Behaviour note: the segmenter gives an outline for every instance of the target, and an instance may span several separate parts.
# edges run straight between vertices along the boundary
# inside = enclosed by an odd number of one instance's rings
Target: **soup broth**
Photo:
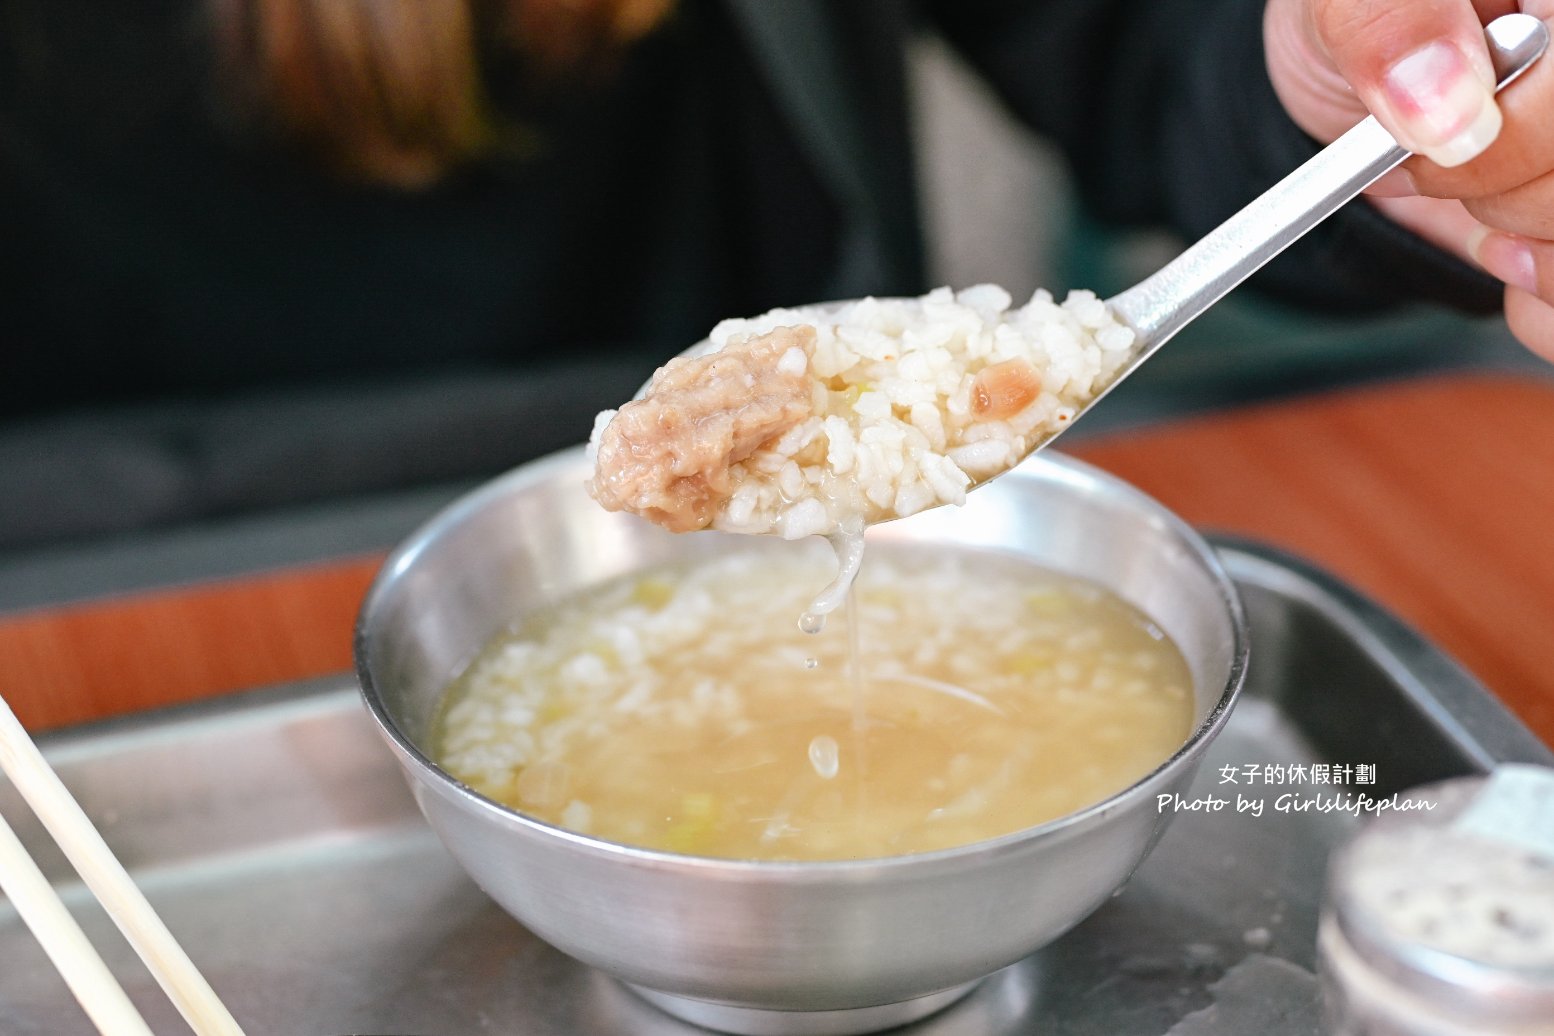
[[[618,580],[562,603],[490,645],[448,690],[438,736],[439,765],[482,794],[540,819],[614,841],[689,854],[752,859],[805,860],[877,857],[946,848],[1013,832],[1090,806],[1155,769],[1186,740],[1192,720],[1191,679],[1181,653],[1148,618],[1097,586],[1000,554],[884,544],[874,544],[850,600],[820,634],[805,634],[795,621],[827,571],[828,552],[753,547],[712,560]]]

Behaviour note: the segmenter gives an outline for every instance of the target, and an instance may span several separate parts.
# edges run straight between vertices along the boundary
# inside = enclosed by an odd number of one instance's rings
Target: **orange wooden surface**
[[[1554,382],[1506,377],[1462,377],[1406,382],[1184,421],[1088,444],[1074,453],[1131,481],[1201,528],[1237,532],[1286,547],[1333,572],[1400,615],[1468,668],[1548,743],[1554,744],[1554,554],[1548,533],[1554,526]]]
[[[1545,532],[1554,524],[1554,382],[1497,377],[1453,377],[1362,388],[1171,423],[1085,444],[1070,451],[1123,476],[1201,527],[1236,532],[1284,546],[1322,565],[1394,610],[1466,665],[1545,739],[1554,745],[1554,555]],[[346,670],[350,664],[350,626],[378,559],[355,559],[0,618],[0,687],[29,728],[41,729],[239,689]]]
[[[379,565],[374,556],[261,574],[251,577],[159,591],[0,618],[0,688],[25,727],[38,730],[275,683],[348,670],[351,665],[351,634],[357,607]]]

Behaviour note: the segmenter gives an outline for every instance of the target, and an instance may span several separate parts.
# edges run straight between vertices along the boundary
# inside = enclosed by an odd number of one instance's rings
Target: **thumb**
[[[1318,33],[1337,68],[1376,117],[1403,146],[1445,167],[1460,165],[1482,153],[1497,137],[1503,120],[1494,98],[1495,78],[1480,22],[1471,0],[1316,0],[1313,13]]]

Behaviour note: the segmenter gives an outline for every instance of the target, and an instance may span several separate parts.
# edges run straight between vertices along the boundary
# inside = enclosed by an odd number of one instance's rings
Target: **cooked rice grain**
[[[725,497],[711,508],[710,526],[735,533],[773,533],[789,539],[856,529],[940,504],[963,504],[968,488],[1010,468],[1067,425],[1079,408],[1103,390],[1127,359],[1135,337],[1091,291],[1072,291],[1060,306],[1044,289],[1016,309],[1004,289],[983,284],[955,293],[946,287],[913,299],[864,299],[839,306],[778,309],[757,317],[722,321],[708,339],[717,351],[787,328],[814,327],[815,336],[809,352],[793,347],[783,352],[776,368],[788,378],[807,371],[812,389],[812,412],[728,466]],[[591,442],[595,452],[616,411],[605,411],[598,419]]]

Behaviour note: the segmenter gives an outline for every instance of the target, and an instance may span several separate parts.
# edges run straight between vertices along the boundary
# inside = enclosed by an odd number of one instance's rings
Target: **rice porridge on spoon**
[[[591,440],[597,468],[589,490],[606,509],[634,511],[676,532],[704,528],[795,538],[857,531],[864,525],[906,516],[937,504],[962,504],[969,488],[1008,469],[1065,426],[1077,409],[1100,392],[1126,360],[1135,337],[1092,292],[1072,292],[1060,306],[1044,290],[1016,309],[1004,289],[985,284],[957,293],[944,288],[914,299],[865,299],[836,306],[777,309],[757,318],[723,321],[708,338],[714,351],[696,358],[676,357],[656,374],[643,398],[599,415]]]

